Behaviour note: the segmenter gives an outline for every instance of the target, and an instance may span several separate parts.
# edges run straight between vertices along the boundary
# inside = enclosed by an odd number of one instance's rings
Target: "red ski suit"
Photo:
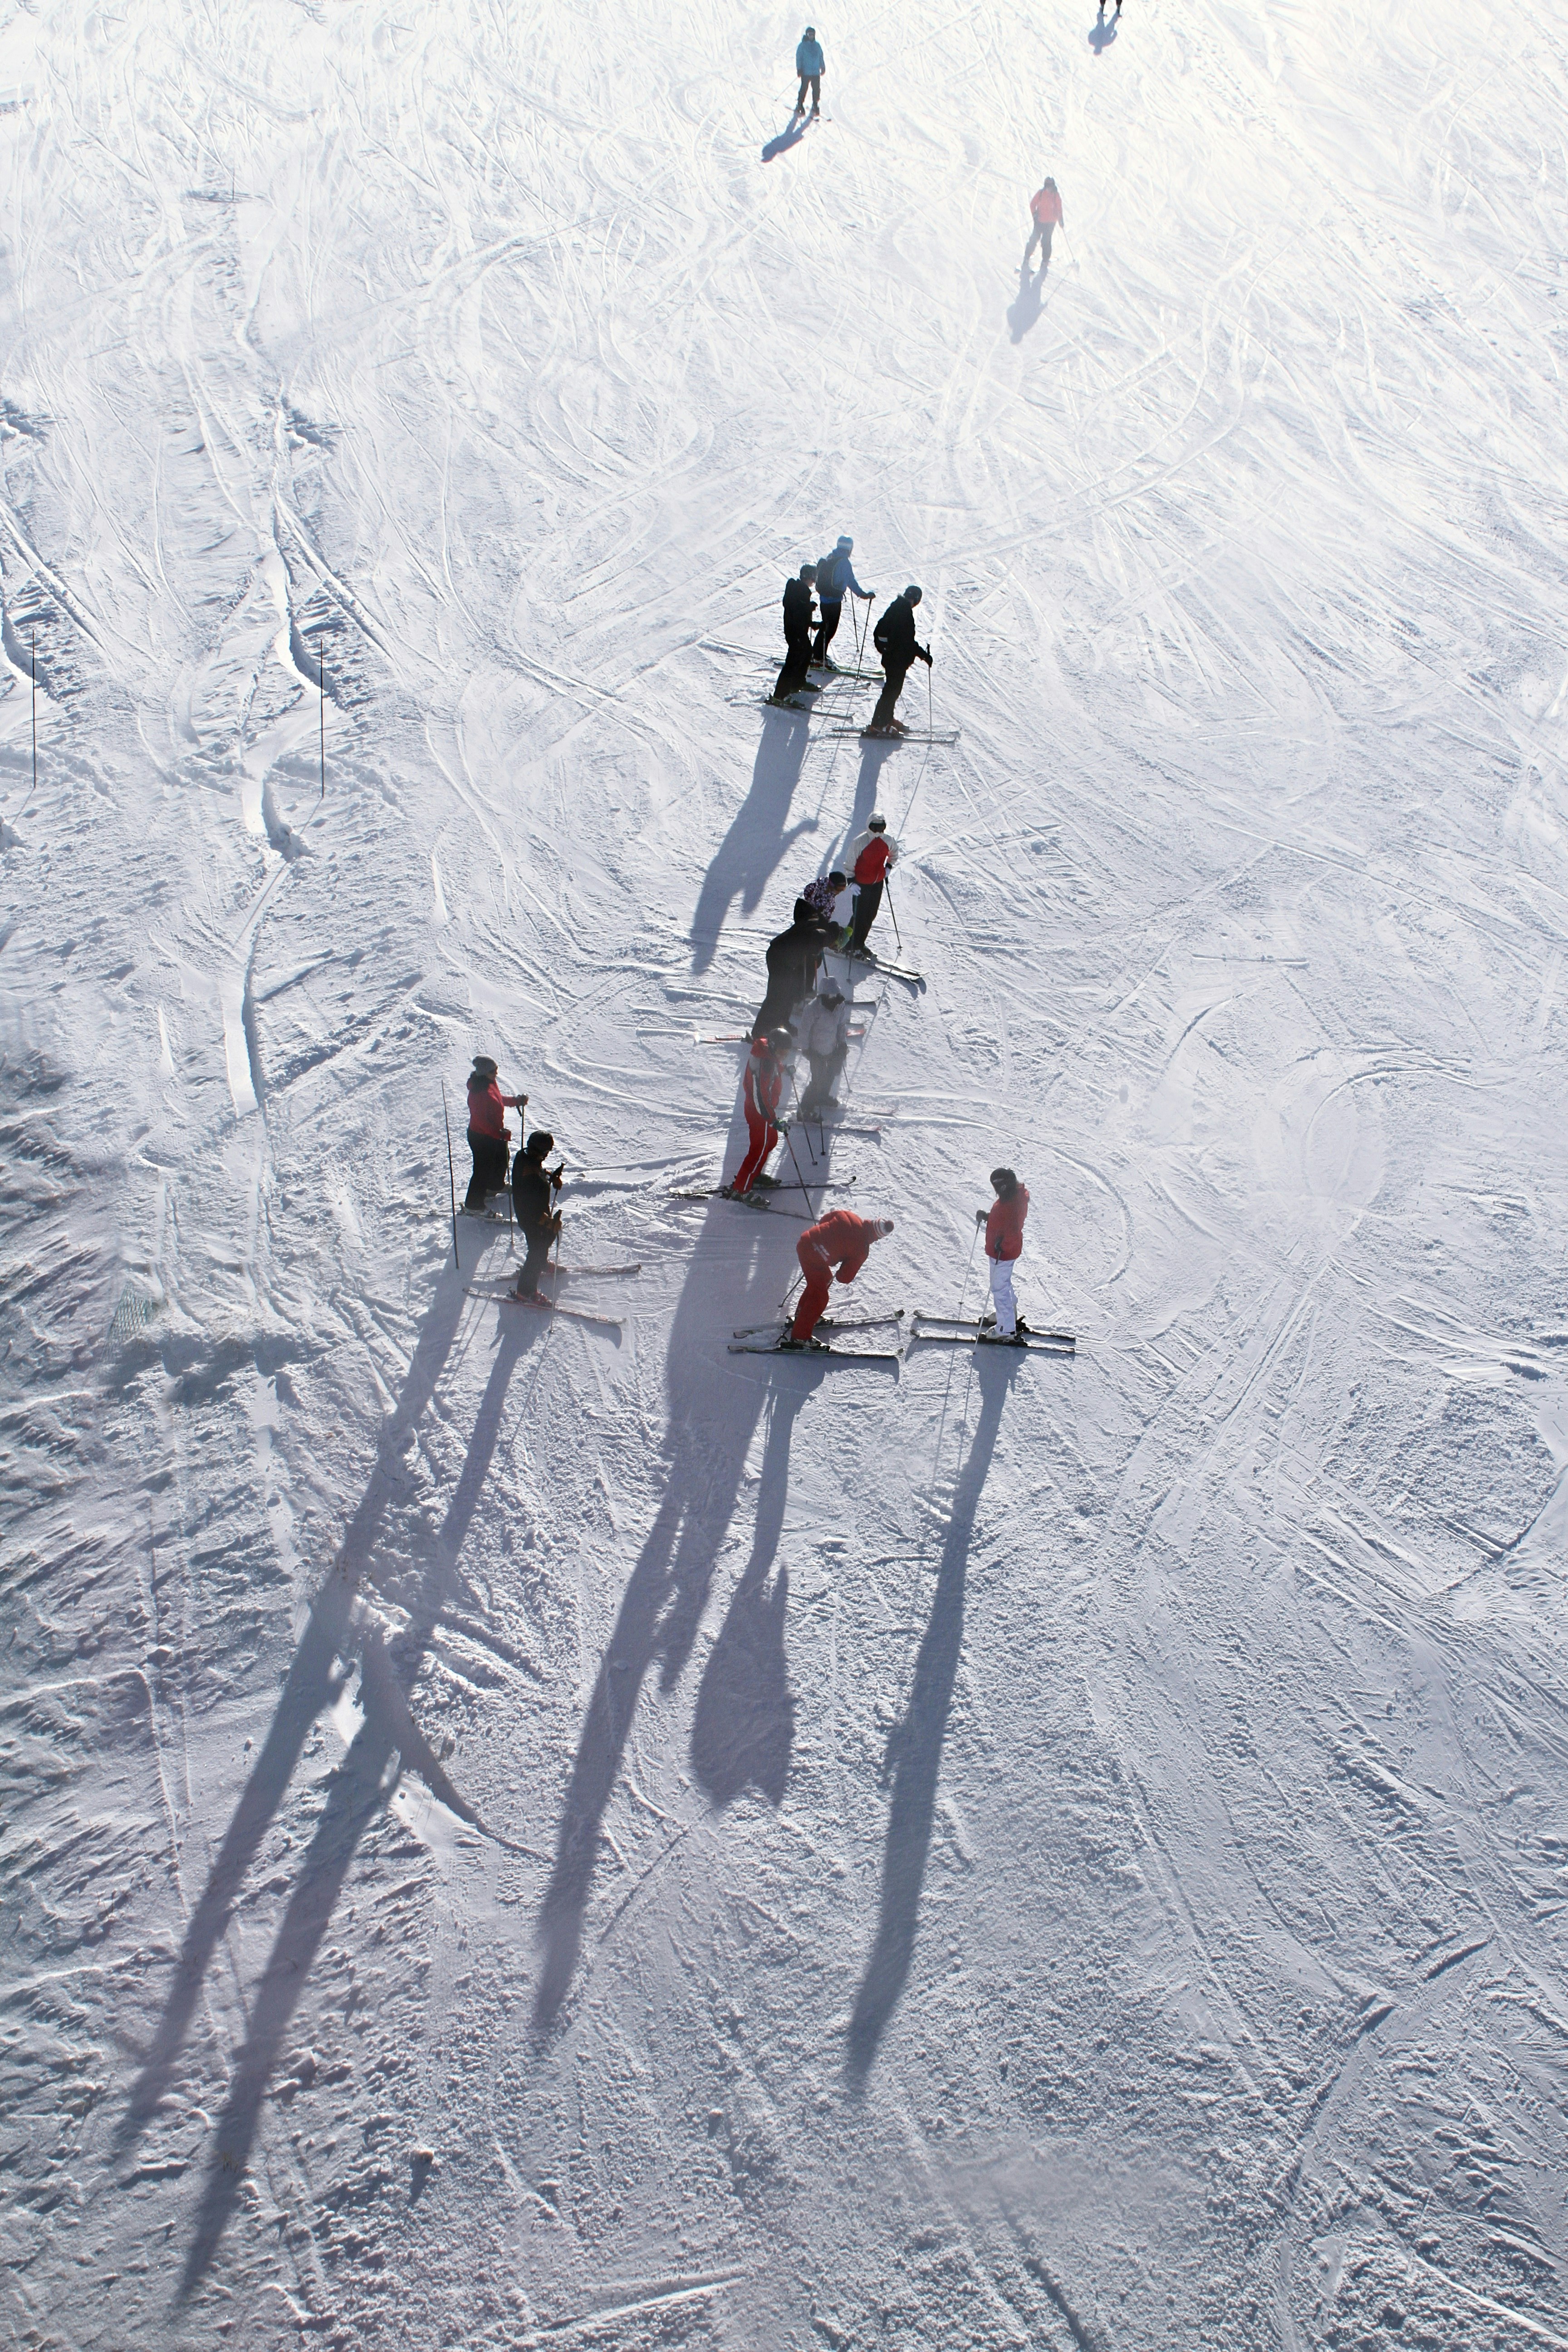
[[[1063,218],[1063,209],[1059,194],[1055,190],[1043,187],[1031,199],[1030,208],[1032,216],[1037,226],[1044,227],[1061,225]]]
[[[1019,1184],[1009,1197],[995,1199],[989,1212],[985,1226],[985,1255],[992,1260],[1014,1261],[1021,1255],[1023,1229],[1030,1203],[1027,1187]]]
[[[468,1123],[469,1131],[503,1142],[509,1139],[510,1132],[504,1119],[505,1099],[495,1078],[485,1082],[472,1076],[468,1085]]]
[[[879,1238],[877,1223],[841,1208],[827,1214],[803,1233],[797,1244],[797,1256],[807,1281],[792,1325],[792,1336],[798,1340],[806,1339],[828,1303],[831,1276],[837,1266],[839,1283],[850,1283],[864,1264],[873,1243]]]
[[[762,1038],[752,1043],[743,1078],[743,1101],[750,1145],[731,1186],[735,1193],[746,1193],[780,1137],[774,1121],[784,1081],[784,1067]]]

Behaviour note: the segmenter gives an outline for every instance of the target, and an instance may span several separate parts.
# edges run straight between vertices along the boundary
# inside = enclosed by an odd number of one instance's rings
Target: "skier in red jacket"
[[[482,1213],[487,1193],[506,1188],[510,1133],[505,1123],[504,1111],[507,1108],[521,1108],[528,1100],[527,1095],[503,1096],[499,1087],[498,1066],[493,1058],[482,1055],[475,1057],[468,1085],[468,1139],[472,1155],[473,1171],[464,1204],[466,1213]]]
[[[893,1232],[893,1220],[868,1220],[842,1208],[830,1213],[803,1233],[797,1244],[797,1255],[806,1280],[789,1334],[780,1343],[785,1349],[809,1347],[813,1329],[827,1304],[834,1270],[840,1284],[850,1283],[864,1264],[873,1243]]]
[[[886,818],[878,813],[868,818],[866,831],[851,844],[851,872],[856,892],[850,934],[844,951],[852,956],[870,956],[866,940],[881,905],[886,881],[899,854],[898,843],[887,833]]]
[[[1013,1286],[1013,1267],[1021,1254],[1023,1229],[1029,1207],[1029,1193],[1010,1167],[994,1168],[990,1178],[996,1198],[990,1208],[976,1211],[976,1223],[984,1223],[995,1328],[982,1330],[981,1339],[1017,1343],[1029,1328],[1016,1312]]]
[[[1047,175],[1043,184],[1031,200],[1030,210],[1034,226],[1022,265],[1025,269],[1028,268],[1037,243],[1042,247],[1042,271],[1050,262],[1054,227],[1063,222],[1063,206],[1054,178]]]
[[[742,1096],[750,1145],[731,1184],[721,1189],[726,1198],[745,1198],[754,1182],[770,1187],[777,1180],[761,1173],[764,1160],[788,1129],[776,1116],[784,1077],[784,1057],[793,1041],[791,1031],[780,1026],[753,1040],[744,1072]]]

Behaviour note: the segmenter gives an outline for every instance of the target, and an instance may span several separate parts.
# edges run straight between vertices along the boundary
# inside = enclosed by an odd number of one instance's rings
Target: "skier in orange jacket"
[[[995,1327],[980,1334],[985,1340],[1015,1342],[1029,1329],[1016,1312],[1013,1286],[1014,1266],[1022,1251],[1023,1229],[1029,1207],[1029,1193],[1010,1167],[994,1169],[990,1180],[996,1197],[989,1210],[977,1210],[975,1222],[984,1223]]]
[[[835,1210],[806,1230],[797,1242],[797,1255],[806,1281],[789,1335],[779,1344],[785,1349],[809,1347],[811,1332],[827,1305],[833,1275],[842,1284],[851,1283],[866,1260],[872,1244],[894,1231],[891,1219],[867,1220],[847,1210]]]
[[[1037,242],[1042,246],[1042,269],[1050,263],[1054,226],[1062,224],[1064,216],[1061,199],[1053,177],[1047,175],[1043,184],[1031,200],[1030,210],[1034,226],[1022,265],[1026,270]]]

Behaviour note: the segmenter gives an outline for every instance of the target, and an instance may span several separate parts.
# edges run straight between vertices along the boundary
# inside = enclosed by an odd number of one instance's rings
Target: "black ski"
[[[815,1327],[816,1331],[848,1332],[873,1328],[902,1319],[905,1310],[901,1307],[888,1314],[844,1320],[823,1317]],[[732,1335],[737,1339],[753,1339],[771,1333],[781,1334],[791,1327],[787,1320],[737,1328]]]

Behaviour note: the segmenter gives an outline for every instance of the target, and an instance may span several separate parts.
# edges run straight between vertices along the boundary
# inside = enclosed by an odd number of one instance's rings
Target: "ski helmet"
[[[528,1137],[524,1156],[530,1160],[542,1160],[553,1149],[555,1139],[549,1130],[535,1130]]]
[[[1018,1188],[1018,1179],[1016,1171],[1011,1167],[1002,1166],[992,1171],[990,1180],[1001,1197],[1005,1199],[1010,1197]]]
[[[922,591],[919,585],[911,583],[905,588],[904,595],[909,604],[912,606],[921,602]]]
[[[868,831],[879,834],[885,832],[887,822],[885,816],[877,812],[868,818]]]

